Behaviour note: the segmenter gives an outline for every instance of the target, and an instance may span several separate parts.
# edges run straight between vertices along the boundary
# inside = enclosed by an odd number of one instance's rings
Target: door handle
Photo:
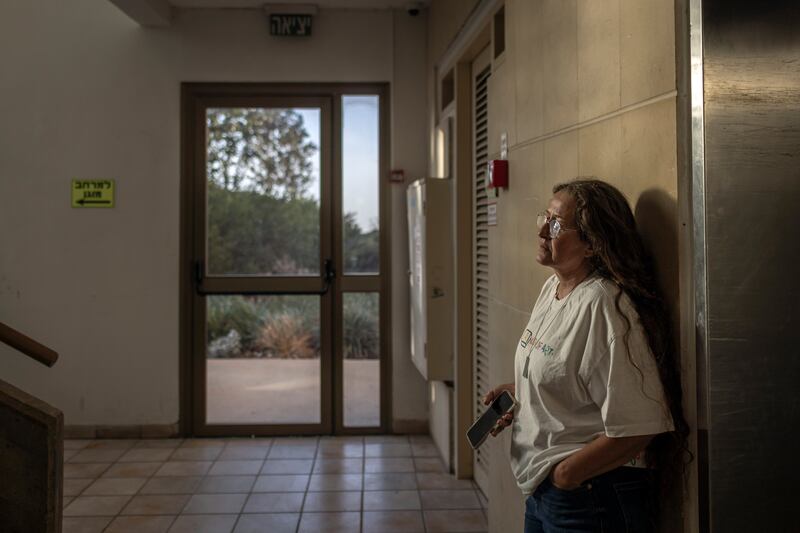
[[[195,264],[194,274],[196,287],[199,288],[202,286],[202,282],[204,277],[204,270],[202,261],[196,259]]]
[[[324,263],[324,272],[323,277],[324,283],[323,294],[326,293],[333,283],[335,279],[336,275],[336,271],[332,259],[326,259]]]

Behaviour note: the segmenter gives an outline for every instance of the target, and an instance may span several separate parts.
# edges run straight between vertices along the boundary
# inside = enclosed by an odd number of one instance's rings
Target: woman
[[[688,431],[682,412],[680,376],[663,303],[658,293],[654,276],[628,203],[616,188],[599,180],[582,179],[556,186],[547,210],[539,216],[539,244],[536,261],[555,270],[542,289],[516,351],[515,382],[499,386],[488,393],[483,401],[487,404],[505,389],[516,397],[518,406],[498,423],[493,436],[512,424],[511,464],[518,485],[526,496],[525,533],[567,531],[651,531],[655,528],[654,487],[666,488],[681,475]]]

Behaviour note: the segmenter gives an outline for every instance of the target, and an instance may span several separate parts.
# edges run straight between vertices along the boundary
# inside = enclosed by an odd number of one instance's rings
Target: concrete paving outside
[[[311,424],[320,422],[320,359],[207,359],[207,424]],[[344,360],[344,423],[346,427],[374,427],[379,425],[380,401],[379,360]]]

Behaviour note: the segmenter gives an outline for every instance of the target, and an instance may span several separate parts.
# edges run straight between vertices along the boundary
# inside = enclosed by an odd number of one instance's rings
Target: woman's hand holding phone
[[[515,394],[515,383],[506,383],[508,384],[503,384],[489,391],[483,398],[484,405],[488,405],[499,395],[503,393],[501,392],[507,391],[514,396]],[[498,435],[506,427],[512,424],[513,420],[513,412],[509,412],[500,418],[493,429],[489,432],[493,437]]]

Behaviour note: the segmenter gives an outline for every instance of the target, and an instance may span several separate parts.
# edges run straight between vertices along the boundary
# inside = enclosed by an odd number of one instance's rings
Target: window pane
[[[206,418],[208,424],[315,424],[321,422],[320,339],[320,300],[318,296],[235,296],[207,296],[207,346],[206,350],[207,400]]]
[[[320,108],[211,108],[206,111],[207,157],[207,270],[210,275],[266,275],[319,274],[320,124]]]
[[[368,293],[343,293],[343,315],[344,389],[343,393],[344,413],[344,427],[376,427],[380,425],[380,315],[379,294],[375,292]]]
[[[342,155],[343,175],[343,252],[345,274],[378,274],[379,267],[379,97],[375,95],[343,96],[343,151]]]

